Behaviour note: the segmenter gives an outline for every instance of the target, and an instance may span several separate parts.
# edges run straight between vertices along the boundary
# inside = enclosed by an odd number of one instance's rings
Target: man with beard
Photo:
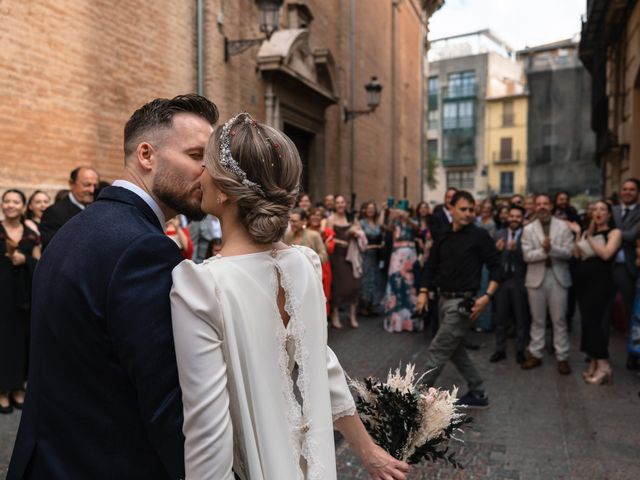
[[[503,280],[496,294],[495,302],[496,308],[496,349],[490,358],[490,362],[494,363],[506,359],[506,347],[507,333],[511,319],[515,318],[516,344],[516,362],[522,364],[525,360],[524,351],[528,334],[529,310],[525,283],[526,265],[523,259],[521,239],[524,217],[524,208],[513,203],[509,210],[508,227],[497,232],[496,248],[501,252],[501,260],[503,275]]]
[[[527,288],[531,315],[531,322],[529,350],[531,356],[521,365],[521,369],[531,369],[541,365],[545,342],[547,311],[549,311],[553,328],[553,339],[558,371],[561,375],[569,375],[571,371],[568,361],[570,347],[565,318],[567,307],[568,289],[571,285],[571,279],[568,260],[573,256],[573,235],[566,222],[551,215],[552,206],[550,197],[546,194],[538,194],[535,199],[536,211],[536,220],[526,226],[522,234],[522,248],[524,261],[528,264],[525,282]]]
[[[124,131],[125,166],[122,178],[103,190],[96,202],[70,220],[57,232],[36,270],[33,282],[32,336],[29,381],[24,409],[7,479],[174,479],[184,478],[184,449],[182,406],[172,334],[169,297],[172,269],[183,259],[175,243],[162,232],[165,220],[181,213],[191,218],[202,218],[199,176],[203,170],[203,151],[219,115],[216,106],[202,96],[186,95],[168,99],[157,99],[141,107],[129,118]]]

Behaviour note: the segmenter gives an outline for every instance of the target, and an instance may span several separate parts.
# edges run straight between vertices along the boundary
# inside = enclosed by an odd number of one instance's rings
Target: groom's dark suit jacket
[[[33,285],[30,367],[25,405],[7,479],[70,480],[178,479],[184,477],[184,439],[182,433],[182,406],[173,341],[170,313],[171,270],[183,259],[175,243],[164,234],[159,221],[149,206],[134,193],[119,187],[110,187],[104,190],[97,201],[64,225],[53,238],[35,271]]]

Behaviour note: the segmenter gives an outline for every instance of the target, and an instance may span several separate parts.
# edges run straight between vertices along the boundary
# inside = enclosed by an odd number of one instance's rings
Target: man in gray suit
[[[528,292],[532,324],[531,322],[529,351],[531,356],[520,366],[524,369],[531,369],[541,365],[545,341],[546,316],[548,307],[552,321],[555,353],[558,361],[558,372],[563,375],[568,375],[571,371],[568,361],[569,353],[569,341],[565,319],[568,289],[572,285],[568,261],[572,256],[574,237],[565,221],[556,218],[551,215],[552,202],[547,194],[538,194],[535,199],[536,213],[536,220],[526,226],[523,231],[521,243],[524,261],[528,264],[525,282]]]
[[[622,205],[614,206],[613,211],[615,226],[622,231],[622,245],[616,256],[614,266],[614,280],[616,291],[622,294],[626,318],[630,318],[632,311],[635,294],[635,288],[638,271],[636,265],[636,241],[640,224],[640,209],[638,203],[640,188],[640,181],[635,178],[629,178],[623,184],[620,193]],[[627,360],[627,368],[634,369],[638,368],[638,358],[630,354]]]

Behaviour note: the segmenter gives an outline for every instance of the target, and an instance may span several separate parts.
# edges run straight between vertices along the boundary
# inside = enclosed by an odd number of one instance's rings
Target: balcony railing
[[[442,165],[445,167],[455,167],[472,166],[476,166],[476,159],[473,157],[457,157],[459,156],[447,157],[445,156],[442,161]]]
[[[492,159],[493,163],[498,164],[512,164],[519,163],[521,159],[520,151],[514,151],[508,152],[501,151],[497,152],[492,152]]]
[[[467,98],[475,98],[477,88],[476,84],[463,84],[459,85],[454,85],[448,86],[443,88],[443,100],[449,100]]]
[[[473,116],[468,116],[464,117],[447,117],[443,118],[443,130],[453,130],[460,129],[469,130],[474,128],[474,120],[475,120]]]

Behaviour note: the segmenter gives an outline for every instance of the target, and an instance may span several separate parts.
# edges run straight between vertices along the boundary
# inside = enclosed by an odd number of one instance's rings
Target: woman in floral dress
[[[360,220],[360,224],[367,238],[368,242],[365,252],[363,254],[363,274],[360,286],[360,314],[366,316],[380,314],[380,309],[385,290],[385,279],[380,266],[380,254],[383,243],[383,233],[382,228],[378,221],[378,212],[376,206],[373,202],[366,202],[361,210],[362,214]]]
[[[416,303],[416,292],[414,284],[414,275],[413,271],[417,256],[415,245],[417,226],[409,217],[409,213],[401,210],[391,210],[389,227],[393,230],[393,250],[391,256],[385,298],[385,310],[384,327],[387,332],[420,331],[424,328],[422,316],[412,318]]]

